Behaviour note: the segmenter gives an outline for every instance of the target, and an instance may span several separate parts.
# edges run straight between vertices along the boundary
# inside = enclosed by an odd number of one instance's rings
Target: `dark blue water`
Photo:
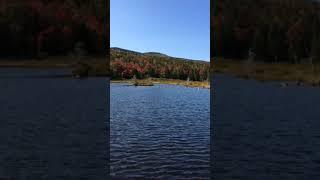
[[[204,179],[209,178],[210,144],[210,128],[209,124],[210,90],[206,89],[188,88],[182,86],[166,85],[156,85],[152,87],[136,87],[125,84],[111,84],[111,175],[122,177],[174,179]]]
[[[64,77],[70,72],[67,70],[46,70],[4,69],[0,69],[0,179],[15,179],[19,180],[44,179],[94,179],[98,180],[107,178],[107,159],[108,149],[107,132],[108,118],[107,99],[109,94],[106,91],[108,85],[105,78],[92,78],[80,80]]]
[[[216,179],[319,179],[320,173],[320,88],[304,87],[289,87],[283,88],[277,83],[263,83],[252,80],[244,80],[222,75],[215,75],[212,82],[215,89],[211,109],[213,113],[212,125],[213,129],[213,146],[212,144],[214,158],[212,170]]]

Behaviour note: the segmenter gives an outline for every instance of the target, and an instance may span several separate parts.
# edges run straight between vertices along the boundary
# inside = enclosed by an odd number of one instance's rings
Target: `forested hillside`
[[[294,63],[309,62],[313,59],[313,62],[320,61],[320,6],[318,2],[309,0],[243,0],[239,1],[233,0],[215,0],[211,14],[212,18],[211,28],[213,35],[213,46],[211,51],[212,56],[237,59],[248,59],[249,50],[254,53],[256,61],[277,62],[290,62]]]
[[[105,44],[106,38],[104,31],[103,33],[104,26],[105,6],[106,4],[104,0],[27,0],[1,0],[0,3],[0,55],[1,58],[10,57],[32,58],[59,55],[65,55],[71,53],[77,49],[81,49],[82,53],[91,54],[102,54],[107,48]]]
[[[184,59],[170,57],[166,55],[158,53],[141,53],[118,48],[111,48],[110,52],[111,56],[111,75],[113,79],[130,79],[134,77],[141,79],[149,77],[160,78],[175,79],[199,81],[203,81],[208,80],[209,76],[209,62],[188,60]]]

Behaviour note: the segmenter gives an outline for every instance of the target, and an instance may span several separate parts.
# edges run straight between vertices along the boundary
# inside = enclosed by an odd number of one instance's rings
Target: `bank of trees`
[[[214,7],[212,11],[212,30],[213,34],[212,45],[212,55],[216,57],[221,57],[239,59],[244,59],[248,58],[248,52],[251,51],[255,53],[255,60],[260,60],[270,62],[284,62],[301,63],[310,61],[311,57],[315,62],[320,60],[320,6],[318,2],[311,0],[258,0],[260,1],[244,0],[239,1],[231,0],[220,0],[214,2]]]
[[[81,0],[50,0],[30,0],[26,1],[16,0],[1,0],[0,8],[0,57],[14,57],[33,58],[45,55],[64,55],[72,52],[76,44],[82,44],[84,50],[89,54],[101,54],[105,49],[105,42],[103,30],[104,16],[105,10],[103,7],[105,1]]]
[[[141,53],[137,53],[123,50],[119,50],[111,49],[111,65],[110,69],[111,71],[111,75],[113,79],[130,79],[134,77],[141,79],[150,77],[159,78],[176,79],[198,81],[204,81],[209,79],[209,63],[207,62],[194,61],[162,56],[152,55],[146,55]]]

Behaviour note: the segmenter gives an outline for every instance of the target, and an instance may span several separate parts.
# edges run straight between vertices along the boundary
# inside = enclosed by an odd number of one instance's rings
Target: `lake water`
[[[211,109],[213,117],[212,121],[213,135],[212,145],[214,158],[212,171],[216,179],[286,179],[290,180],[295,179],[319,179],[320,173],[320,88],[304,87],[288,87],[284,88],[280,87],[279,83],[263,83],[252,80],[245,80],[218,74],[214,76],[212,83],[215,88],[215,96],[212,96],[213,105]]]
[[[111,83],[111,135],[110,139],[111,143],[111,175],[115,177],[148,178],[175,179],[181,178],[186,179],[209,179],[210,143],[210,90],[206,89],[192,88],[187,88],[182,86],[168,85],[157,85],[150,87],[136,87],[125,84]]]
[[[210,90],[168,85],[157,85],[153,87],[134,87],[123,84],[111,84],[111,174],[117,176],[142,177],[206,179],[209,173],[209,114],[210,108],[209,101],[211,96],[213,105],[211,109],[213,134],[212,147],[214,157],[211,170],[217,179],[317,179],[320,175],[320,88],[302,87],[280,87],[278,83],[262,83],[252,80],[243,80],[224,75],[215,75],[212,82],[216,95],[210,96]],[[80,80],[62,77],[67,73],[63,70],[42,70],[0,69],[0,179],[100,179],[108,174],[107,164],[108,146],[107,136],[108,118],[108,84],[104,78],[92,78]]]
[[[108,151],[107,130],[108,110],[107,106],[108,96],[107,90],[108,86],[107,82],[105,78],[91,78],[82,80],[67,78],[63,78],[68,72],[67,70],[5,69],[0,69],[0,179],[17,179],[21,180],[38,179],[89,179],[98,180],[105,179],[108,173],[107,168],[107,157]]]

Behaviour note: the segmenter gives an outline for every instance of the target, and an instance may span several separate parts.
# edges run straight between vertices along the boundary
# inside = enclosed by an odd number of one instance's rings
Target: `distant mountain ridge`
[[[162,53],[154,52],[146,52],[142,54],[152,56],[167,57],[171,57],[167,55]]]
[[[182,80],[199,81],[205,81],[209,79],[210,65],[208,61],[190,60],[188,59],[171,57],[165,54],[160,53],[156,52],[147,52],[143,53],[120,48],[116,47],[112,47],[110,50],[110,65],[111,77],[114,79],[131,79],[133,78],[142,79],[150,77],[155,78],[178,79]]]
[[[117,47],[111,47],[110,49],[111,53],[112,51],[116,52],[125,53],[141,56],[147,56],[160,57],[172,59],[178,60],[191,61],[195,61],[201,63],[209,63],[209,62],[202,60],[197,60],[182,58],[169,56],[169,55],[157,52],[143,52],[145,53],[130,50]]]
[[[115,47],[111,47],[110,50],[113,51],[117,52],[128,53],[138,55],[142,55],[142,53],[134,51],[121,48]]]

